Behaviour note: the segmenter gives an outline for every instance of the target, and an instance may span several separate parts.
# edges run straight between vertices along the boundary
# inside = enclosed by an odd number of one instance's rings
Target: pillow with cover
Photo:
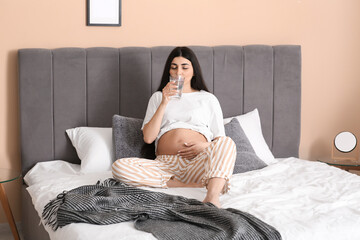
[[[155,159],[155,147],[154,143],[150,144],[146,144],[143,139],[143,136],[141,128],[142,126],[143,120],[141,119],[126,117],[118,115],[114,115],[112,119],[112,128],[113,145],[115,157],[116,160],[121,158],[136,157],[150,159]]]
[[[266,142],[262,133],[261,124],[259,113],[258,109],[254,109],[254,110],[244,114],[233,117],[231,117],[224,119],[224,124],[230,122],[232,118],[237,118],[243,130],[255,152],[258,157],[268,165],[273,164],[279,162],[275,158]]]
[[[236,144],[237,152],[236,160],[233,173],[236,174],[259,169],[263,168],[267,166],[256,154],[249,140],[243,130],[237,118],[233,118],[230,122],[224,125],[225,129],[226,136],[230,137]]]
[[[79,157],[81,161],[81,165],[80,168],[82,173],[89,173],[106,171],[110,170],[113,162],[113,150],[111,138],[112,132],[112,128],[82,127],[77,127],[75,128],[67,129],[66,132]]]

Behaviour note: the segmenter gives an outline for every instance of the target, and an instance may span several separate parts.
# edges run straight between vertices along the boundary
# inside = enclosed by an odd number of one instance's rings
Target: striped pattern
[[[163,188],[167,187],[166,183],[173,177],[184,183],[201,183],[205,186],[207,186],[209,179],[216,177],[225,179],[226,183],[223,190],[223,193],[229,192],[230,186],[229,180],[232,174],[236,158],[236,146],[232,139],[228,137],[220,137],[215,140],[202,152],[193,159],[189,160],[185,158],[175,155],[159,155],[155,160],[151,160],[139,158],[125,158],[115,161],[112,166],[113,177],[122,182],[135,186],[146,186]]]
[[[209,203],[203,203],[194,199],[190,199],[180,196],[175,196],[134,187],[118,182],[114,179],[108,179],[102,184],[82,186],[72,190],[60,194],[53,200],[45,206],[43,213],[43,217],[46,223],[54,230],[72,223],[88,223],[102,225],[111,224],[135,220],[135,228],[144,231],[152,233],[157,239],[174,240],[193,239],[213,239],[217,240],[224,239],[233,239],[256,240],[266,239],[271,240],[279,240],[281,237],[278,231],[272,227],[251,215],[235,209],[220,209]]]

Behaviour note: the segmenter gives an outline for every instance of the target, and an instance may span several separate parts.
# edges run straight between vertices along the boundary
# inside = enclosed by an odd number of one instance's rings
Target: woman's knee
[[[123,158],[116,160],[112,165],[112,167],[122,168],[124,165],[128,165],[129,159],[131,158]]]
[[[126,173],[129,173],[129,166],[133,165],[131,164],[134,160],[134,158],[123,158],[115,161],[112,165],[112,172],[114,177],[120,179],[127,175]]]
[[[225,144],[230,147],[233,148],[235,147],[236,149],[236,145],[235,143],[230,137],[226,136],[221,136],[223,137],[219,137],[217,140],[218,143]]]
[[[217,143],[219,147],[220,148],[224,149],[227,154],[226,153],[227,158],[226,156],[227,159],[235,162],[236,159],[237,149],[235,142],[229,137],[228,136],[224,136],[219,138]]]

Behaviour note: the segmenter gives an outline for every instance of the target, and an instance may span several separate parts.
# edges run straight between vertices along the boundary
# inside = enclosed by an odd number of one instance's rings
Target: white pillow
[[[277,161],[270,150],[263,136],[261,128],[261,124],[258,110],[254,108],[254,110],[243,115],[235,116],[238,120],[241,126],[249,140],[257,156],[262,160],[268,165],[272,164],[277,162]],[[233,117],[224,119],[224,124],[230,122]]]
[[[106,128],[84,127],[79,127],[75,128],[66,130],[66,131],[81,161],[81,172],[86,173],[107,171],[111,170],[111,166],[113,162],[112,132],[112,128]]]

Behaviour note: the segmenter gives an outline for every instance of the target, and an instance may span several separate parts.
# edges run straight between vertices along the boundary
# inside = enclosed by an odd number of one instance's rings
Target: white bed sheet
[[[229,193],[221,196],[220,200],[223,208],[232,207],[252,214],[276,228],[285,240],[307,240],[311,239],[322,240],[353,240],[360,239],[360,176],[355,175],[319,162],[314,162],[293,158],[288,158],[280,161],[263,169],[234,175],[231,180],[232,189]],[[80,173],[80,166],[59,160],[50,162],[39,163],[24,177],[29,186],[27,189],[31,195],[34,206],[40,216],[45,205],[64,190],[70,190],[81,185],[94,184],[99,180],[104,180],[111,177],[111,172],[84,174]],[[75,239],[155,239],[151,234],[136,230],[131,221],[117,224],[101,226],[81,223],[71,224],[59,229],[54,232],[49,227],[45,226],[52,240]],[[206,194],[206,190],[202,188],[185,188],[157,189],[145,188],[150,190],[163,192],[202,200]]]

